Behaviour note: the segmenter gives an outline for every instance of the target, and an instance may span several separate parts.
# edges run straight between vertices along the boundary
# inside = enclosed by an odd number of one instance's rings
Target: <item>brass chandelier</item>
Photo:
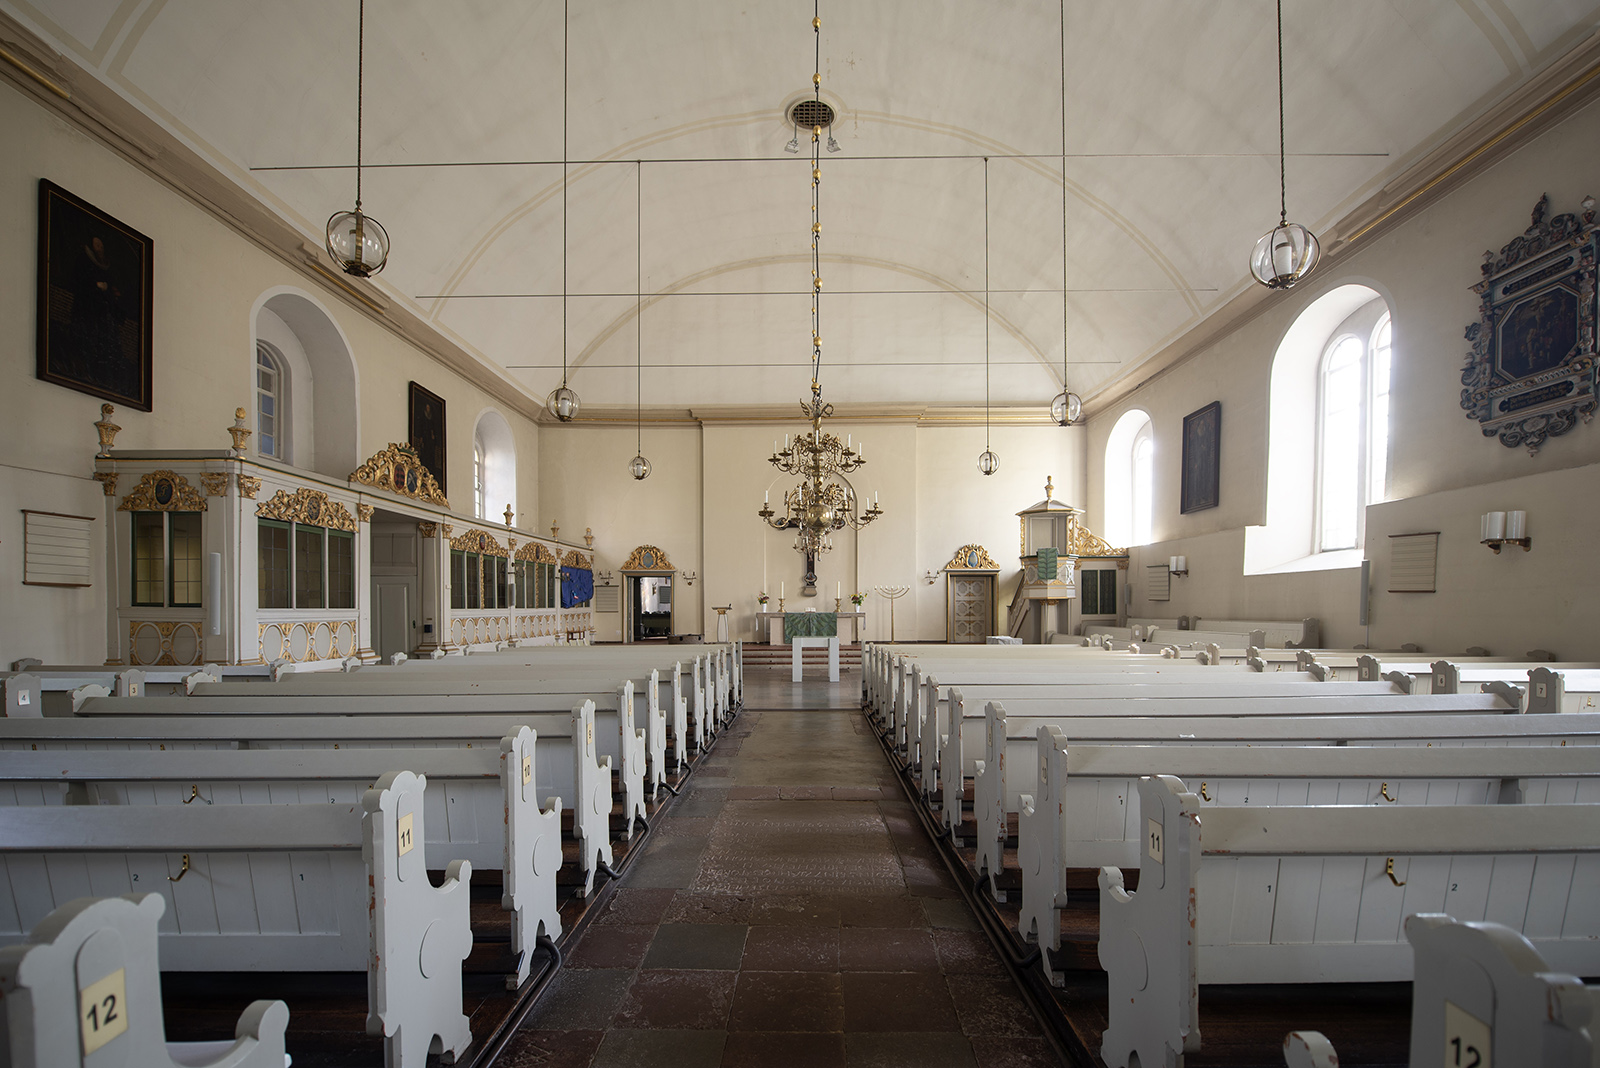
[[[801,401],[801,409],[811,426],[791,444],[787,435],[781,451],[775,443],[769,462],[786,474],[800,476],[799,485],[784,494],[782,514],[771,508],[770,493],[758,515],[775,530],[795,529],[795,550],[811,557],[832,550],[831,533],[849,527],[858,531],[883,514],[875,499],[863,511],[854,489],[835,480],[862,467],[864,448],[854,447],[850,437],[843,441],[822,429],[822,421],[833,415],[833,406],[822,401],[820,379],[822,347],[820,317],[820,163],[824,125],[812,125],[811,215],[812,307],[812,376],[810,401]],[[819,0],[814,3],[815,66],[812,81],[817,113],[823,114],[820,96],[820,25]],[[837,151],[829,123],[828,149]]]

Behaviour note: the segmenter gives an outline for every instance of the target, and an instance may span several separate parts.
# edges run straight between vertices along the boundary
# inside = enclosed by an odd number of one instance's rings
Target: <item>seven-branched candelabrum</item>
[[[821,421],[826,412],[806,406],[813,423],[809,432],[780,450],[775,447],[769,462],[785,473],[800,476],[802,480],[794,489],[785,492],[781,515],[770,507],[770,499],[758,513],[774,529],[796,529],[796,550],[805,553],[819,553],[831,550],[831,532],[849,527],[859,530],[883,514],[874,500],[864,511],[853,489],[831,480],[835,475],[852,473],[866,462],[850,440],[843,441],[821,430]]]

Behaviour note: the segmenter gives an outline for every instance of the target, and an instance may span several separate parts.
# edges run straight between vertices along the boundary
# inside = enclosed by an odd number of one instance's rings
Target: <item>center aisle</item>
[[[916,820],[859,710],[859,672],[846,673],[842,683],[791,685],[785,672],[750,668],[745,679],[746,709],[706,758],[606,907],[571,951],[565,968],[497,1063],[508,1068],[536,1065],[566,1068],[745,1066],[1044,1068],[1058,1063]],[[836,708],[776,709],[772,705],[802,703]]]

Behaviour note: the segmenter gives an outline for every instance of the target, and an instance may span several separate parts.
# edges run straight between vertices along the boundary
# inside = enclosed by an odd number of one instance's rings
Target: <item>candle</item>
[[[1521,510],[1507,512],[1506,537],[1514,539],[1520,539],[1526,537],[1526,512]]]
[[[1502,511],[1492,511],[1486,515],[1486,530],[1485,539],[1500,539],[1506,537],[1506,513]]]
[[[785,582],[780,582],[780,599],[783,599],[785,594],[786,584]]]
[[[842,585],[840,582],[836,582],[836,600],[840,599],[842,595]]]
[[[1179,556],[1171,556],[1169,559],[1169,571],[1177,571],[1180,569],[1179,564]]]
[[[764,495],[764,503],[770,504],[770,491],[767,491]]]

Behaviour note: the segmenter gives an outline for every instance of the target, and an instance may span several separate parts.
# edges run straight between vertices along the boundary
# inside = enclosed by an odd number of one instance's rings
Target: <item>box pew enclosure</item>
[[[242,409],[234,427],[236,448],[185,452],[101,451],[94,476],[104,488],[108,585],[107,665],[261,664],[277,660],[330,667],[351,656],[370,663],[396,652],[425,655],[518,641],[555,643],[593,630],[588,602],[561,607],[561,569],[593,570],[593,550],[457,513],[409,446],[390,444],[341,481],[248,454]]]

